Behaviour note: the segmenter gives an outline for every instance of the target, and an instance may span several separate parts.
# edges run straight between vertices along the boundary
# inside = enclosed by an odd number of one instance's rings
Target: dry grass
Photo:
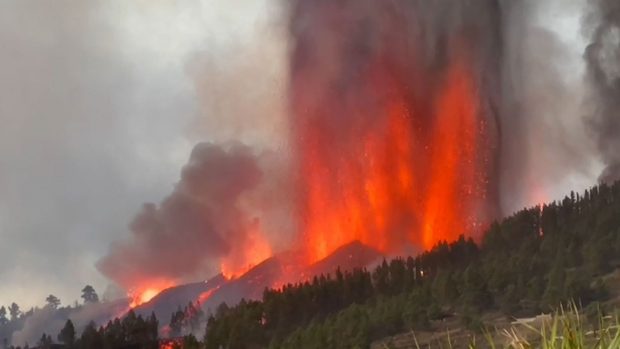
[[[417,333],[413,331],[373,345],[372,348],[390,349],[403,348],[428,349],[561,349],[620,349],[620,318],[616,316],[605,316],[601,313],[594,319],[587,320],[585,316],[573,302],[551,315],[540,316],[529,321],[524,321],[492,328],[476,334],[460,329],[431,333]]]

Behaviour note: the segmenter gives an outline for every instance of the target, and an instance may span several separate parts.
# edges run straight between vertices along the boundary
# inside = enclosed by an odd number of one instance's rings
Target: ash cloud
[[[502,57],[501,120],[500,186],[502,213],[509,214],[525,206],[561,198],[569,190],[582,190],[591,185],[596,175],[594,140],[588,132],[584,120],[583,98],[585,90],[583,83],[583,63],[580,55],[585,44],[579,34],[579,19],[583,10],[581,1],[503,1],[503,34],[504,49]],[[561,18],[569,24],[561,23],[562,34],[548,24],[553,18]]]
[[[50,292],[66,300],[79,299],[79,291],[85,283],[103,289],[107,281],[93,266],[110,241],[122,237],[123,228],[140,203],[161,196],[187,155],[183,130],[191,116],[191,98],[182,76],[177,75],[172,64],[162,64],[162,54],[146,54],[137,40],[130,45],[121,42],[133,32],[121,28],[134,12],[126,11],[122,5],[129,2],[62,0],[51,2],[10,0],[0,2],[0,157],[0,266],[0,298],[5,303],[16,302],[23,307],[40,304]],[[176,151],[184,153],[179,160]]]
[[[109,281],[95,267],[95,262],[105,254],[110,243],[125,238],[127,224],[144,201],[158,202],[167,195],[194,144],[200,141],[229,141],[231,134],[242,134],[240,141],[262,149],[280,146],[270,143],[279,132],[278,89],[281,85],[279,61],[286,42],[266,23],[278,15],[271,12],[273,1],[233,0],[222,2],[127,1],[119,0],[101,1],[61,0],[50,2],[31,0],[7,0],[0,3],[0,148],[0,264],[13,267],[0,268],[0,299],[26,306],[41,304],[50,292],[66,300],[79,299],[79,291],[85,283],[103,290]],[[260,120],[261,115],[270,115],[271,130],[250,126],[244,120]],[[217,90],[218,100],[223,106],[208,109],[213,88]],[[235,78],[245,84],[222,84]],[[258,53],[261,60],[246,60]],[[265,88],[259,94],[255,85]]]
[[[591,85],[592,93],[590,104],[592,111],[588,118],[589,125],[595,135],[599,152],[605,167],[599,178],[599,182],[610,182],[620,179],[620,2],[613,0],[594,0],[589,2],[591,13],[587,16],[585,21],[586,31],[590,32],[592,41],[585,50],[584,57],[587,63],[588,81]]]
[[[158,205],[147,203],[130,225],[131,236],[125,241],[112,245],[110,252],[97,265],[101,272],[127,289],[148,285],[153,280],[184,281],[213,275],[218,270],[213,270],[219,259],[234,253],[236,248],[243,245],[249,231],[257,221],[244,210],[243,203],[244,197],[258,186],[261,180],[262,172],[251,149],[241,144],[217,145],[209,143],[200,143],[193,149],[189,161],[182,170],[181,177],[173,192]]]

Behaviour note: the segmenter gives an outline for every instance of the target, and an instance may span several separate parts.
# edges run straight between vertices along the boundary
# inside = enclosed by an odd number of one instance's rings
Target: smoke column
[[[499,3],[493,0],[472,2],[436,1],[326,1],[298,0],[292,6],[290,29],[293,41],[290,82],[292,125],[291,135],[297,162],[298,210],[300,238],[310,261],[322,258],[344,243],[357,240],[386,252],[396,252],[404,246],[429,248],[440,240],[452,240],[462,233],[477,234],[497,213],[497,166],[499,127],[496,114],[499,108],[501,41],[501,16]]]
[[[585,59],[587,63],[589,81],[592,87],[594,112],[589,119],[590,125],[595,134],[600,155],[606,167],[599,178],[600,182],[609,182],[620,179],[620,2],[613,0],[598,0],[590,2],[593,6],[593,12],[588,19],[587,25],[591,27],[592,33],[592,43],[586,48]]]
[[[533,25],[532,16],[539,10],[540,2],[490,0],[464,1],[392,0],[296,0],[285,3],[289,10],[288,33],[288,118],[270,134],[286,134],[287,148],[272,161],[256,157],[256,150],[243,146],[203,144],[196,147],[173,193],[158,205],[147,204],[131,226],[131,237],[115,245],[99,265],[100,271],[124,287],[142,294],[220,270],[230,276],[237,275],[275,252],[291,249],[301,251],[306,263],[313,263],[355,239],[384,253],[414,253],[444,240],[450,241],[462,234],[478,238],[492,220],[522,207],[515,205],[539,203],[550,199],[534,181],[545,184],[588,166],[583,136],[568,130],[583,129],[582,119],[566,122],[567,111],[577,114],[574,101],[562,103],[571,93],[563,84],[561,68],[551,69],[566,52],[556,36]],[[601,178],[608,178],[618,166],[618,121],[613,117],[619,102],[618,4],[610,0],[598,0],[590,20],[593,42],[585,55],[597,110],[589,121],[608,169]],[[250,133],[271,127],[263,115],[244,115],[254,109],[254,103],[238,112],[237,101],[246,96],[233,90],[239,80],[250,81],[245,74],[235,74],[229,89],[217,94],[207,73],[194,69],[193,73],[206,75],[204,85],[208,106],[224,98],[229,108],[216,108],[218,124],[260,125]],[[267,105],[268,92],[254,98]],[[238,134],[235,127],[222,138]]]
[[[257,187],[263,175],[251,148],[238,144],[223,146],[202,142],[194,148],[187,165],[183,168],[180,180],[171,194],[158,205],[146,204],[130,225],[131,235],[128,240],[113,245],[109,254],[99,262],[98,267],[103,273],[140,299],[133,299],[136,304],[147,300],[163,289],[184,281],[204,278],[221,270],[233,274],[270,256],[271,250],[261,234],[259,221],[244,209],[243,201],[247,194]]]

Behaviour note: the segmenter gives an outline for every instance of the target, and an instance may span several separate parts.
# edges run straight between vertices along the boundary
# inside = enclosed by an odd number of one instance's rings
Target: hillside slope
[[[325,258],[309,266],[302,266],[295,264],[291,253],[282,253],[268,259],[257,265],[238,278],[230,280],[225,279],[221,274],[207,281],[181,285],[169,288],[163,291],[148,302],[141,305],[135,309],[136,313],[147,316],[154,312],[159,319],[165,322],[173,312],[191,302],[200,301],[204,310],[214,311],[220,304],[225,303],[230,306],[236,305],[241,299],[252,300],[261,299],[264,289],[288,283],[294,283],[307,280],[319,275],[333,273],[339,268],[343,271],[370,266],[381,259],[382,255],[374,249],[355,241],[338,249]]]
[[[463,238],[451,243],[440,243],[431,250],[414,257],[385,261],[371,271],[358,270],[264,293],[263,301],[246,303],[210,317],[206,340],[207,348],[216,348],[226,342],[242,347],[250,344],[283,348],[322,348],[367,347],[374,341],[413,329],[420,332],[437,330],[437,324],[455,321],[463,329],[478,330],[490,314],[495,318],[531,317],[555,309],[562,301],[575,300],[584,307],[609,300],[612,283],[609,274],[617,266],[620,253],[620,184],[593,187],[581,195],[572,193],[561,201],[525,209],[491,226],[479,243]],[[249,329],[240,336],[233,328]]]

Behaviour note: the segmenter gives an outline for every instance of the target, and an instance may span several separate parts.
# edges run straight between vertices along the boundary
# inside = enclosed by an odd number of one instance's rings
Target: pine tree
[[[178,310],[171,315],[171,319],[169,324],[170,332],[170,336],[173,337],[178,337],[182,335],[184,320],[185,322],[185,314],[181,308],[179,306]]]
[[[58,335],[58,341],[68,346],[66,347],[72,348],[74,344],[76,339],[76,335],[75,328],[71,320],[70,319],[66,321],[65,325]]]
[[[47,306],[51,308],[52,309],[57,309],[61,302],[60,303],[60,299],[55,296],[50,294],[45,300],[46,300]]]
[[[7,311],[5,307],[3,306],[1,307],[0,308],[0,326],[2,326],[8,323],[7,315]]]
[[[487,289],[486,282],[482,277],[477,263],[470,264],[465,271],[463,290],[461,295],[463,307],[468,308],[473,312],[477,312],[482,310],[491,306],[493,298]]]
[[[99,302],[99,298],[96,292],[92,286],[91,285],[87,285],[82,289],[82,293],[81,297],[84,301],[84,303],[95,303]]]
[[[51,336],[52,335],[48,335],[45,333],[43,333],[41,339],[40,339],[38,344],[41,349],[49,349],[53,343]]]
[[[16,320],[21,315],[21,311],[19,306],[17,304],[13,302],[9,307],[9,311],[11,319],[12,320]]]
[[[81,336],[77,342],[76,347],[80,349],[103,349],[103,338],[102,334],[98,331],[94,322],[90,322],[83,331]]]

